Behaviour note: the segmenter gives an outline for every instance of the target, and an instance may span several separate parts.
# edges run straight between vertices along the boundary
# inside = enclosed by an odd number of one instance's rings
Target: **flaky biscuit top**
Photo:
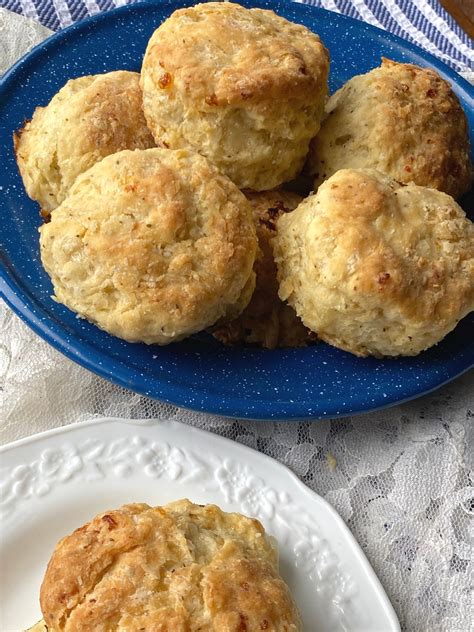
[[[152,508],[145,504],[126,505],[119,509],[103,513],[59,542],[49,563],[41,589],[41,606],[46,623],[56,632],[136,632],[144,630],[158,632],[230,632],[270,630],[274,632],[296,632],[301,629],[298,615],[287,588],[277,572],[276,553],[259,522],[238,514],[226,514],[214,505],[200,506],[184,500],[162,507]]]

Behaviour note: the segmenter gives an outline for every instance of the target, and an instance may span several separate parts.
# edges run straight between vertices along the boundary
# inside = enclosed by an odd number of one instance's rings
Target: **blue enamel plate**
[[[19,61],[4,77],[0,84],[1,192],[1,289],[7,302],[37,333],[71,359],[111,381],[145,395],[196,410],[250,419],[298,420],[341,416],[368,411],[401,402],[428,392],[461,374],[474,364],[474,313],[468,317],[440,344],[417,357],[389,360],[361,359],[321,343],[309,348],[271,351],[249,348],[227,348],[205,334],[165,347],[126,343],[105,333],[52,300],[52,286],[39,261],[38,230],[41,221],[37,205],[26,196],[14,159],[12,135],[33,112],[36,106],[45,105],[69,78],[121,69],[139,70],[147,42],[156,27],[177,8],[191,3],[159,3],[147,2],[122,7],[87,19],[52,36]],[[452,84],[468,115],[473,146],[474,115],[473,111],[474,91],[471,86],[441,62],[418,48],[381,30],[349,18],[301,4],[286,2],[242,2],[247,6],[270,8],[290,20],[303,24],[320,35],[332,55],[330,89],[334,91],[353,75],[366,72],[379,65],[381,56],[433,67]]]

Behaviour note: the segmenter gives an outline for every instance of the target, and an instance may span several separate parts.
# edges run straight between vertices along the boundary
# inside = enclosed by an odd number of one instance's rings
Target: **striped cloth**
[[[417,44],[444,61],[450,66],[471,80],[474,76],[474,43],[447,12],[443,8],[437,0],[302,0],[309,4],[327,9],[359,19],[386,30]],[[59,30],[87,16],[119,6],[127,4],[129,0],[0,0],[0,6],[38,21],[53,30]]]

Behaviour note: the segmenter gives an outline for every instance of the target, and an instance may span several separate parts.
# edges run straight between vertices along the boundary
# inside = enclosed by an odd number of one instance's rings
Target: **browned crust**
[[[103,513],[59,542],[50,560],[41,589],[40,600],[45,621],[56,632],[112,632],[118,628],[134,632],[141,630],[203,632],[219,630],[251,630],[268,629],[277,632],[295,632],[300,631],[298,614],[287,589],[277,572],[275,551],[264,536],[264,529],[258,521],[236,514],[226,514],[214,505],[201,506],[182,500],[163,507],[152,508],[143,504],[128,505]]]
[[[222,323],[213,331],[213,335],[221,342],[228,345],[249,344],[269,349],[305,346],[314,342],[318,337],[307,329],[291,307],[279,299],[276,267],[273,257],[271,242],[276,233],[276,222],[281,215],[291,212],[302,199],[299,195],[283,190],[276,190],[259,193],[244,191],[252,206],[259,244],[259,251],[254,266],[256,277],[256,287],[250,303],[238,318],[226,323]]]
[[[308,169],[316,176],[315,188],[341,168],[375,168],[402,183],[410,182],[443,191],[456,198],[471,189],[474,173],[470,158],[470,148],[467,120],[461,105],[450,84],[432,69],[382,58],[381,66],[363,75],[353,77],[329,99],[326,108],[327,113],[319,133],[313,141],[308,161]]]
[[[327,78],[329,53],[316,35],[304,27],[288,21],[271,11],[258,9],[247,9],[232,2],[210,2],[178,10],[153,34],[148,46],[144,63],[149,71],[154,73],[156,84],[167,89],[178,79],[185,89],[199,95],[208,106],[226,105],[250,100],[257,101],[285,97],[314,99],[314,93],[320,91]],[[210,42],[210,54],[201,54],[201,41]]]
[[[31,122],[31,119],[25,119],[23,123],[23,127],[14,132],[12,136],[13,140],[13,146],[15,158],[18,163],[18,154],[19,148],[21,141],[22,136],[27,130]]]

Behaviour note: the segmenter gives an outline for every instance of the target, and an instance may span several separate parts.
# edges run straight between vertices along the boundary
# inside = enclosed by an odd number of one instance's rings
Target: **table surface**
[[[441,3],[446,10],[457,22],[471,38],[474,38],[474,0],[440,0]]]

